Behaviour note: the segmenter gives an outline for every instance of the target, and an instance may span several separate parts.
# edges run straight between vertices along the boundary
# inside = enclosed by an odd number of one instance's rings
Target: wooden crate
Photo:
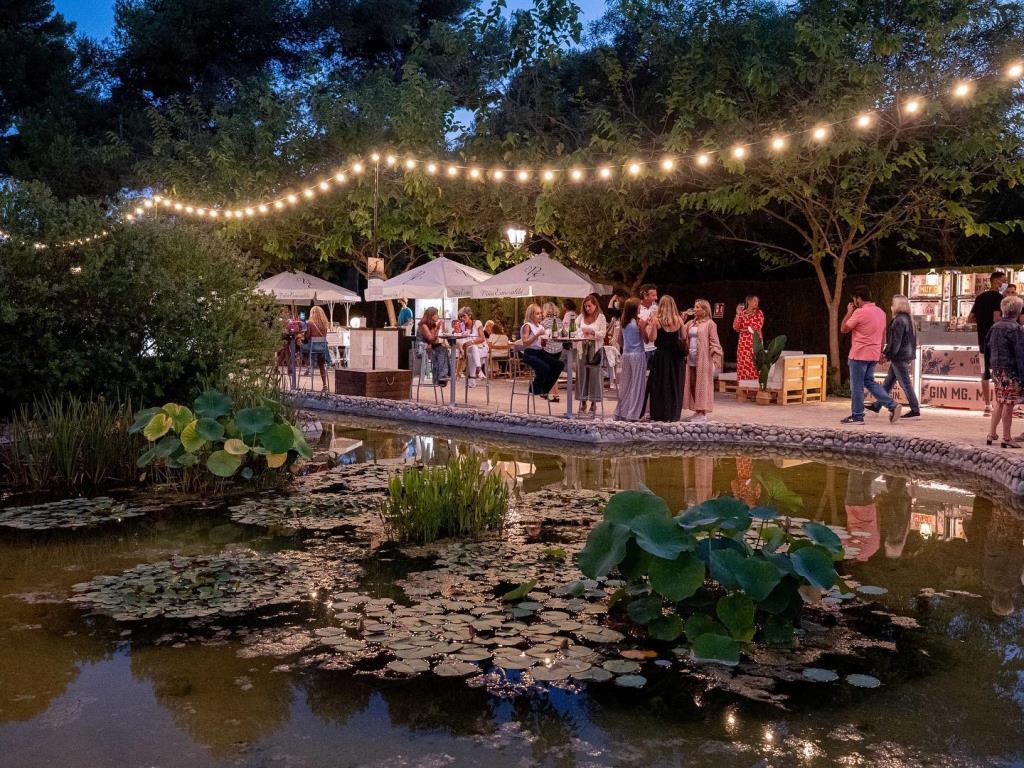
[[[409,399],[412,380],[412,372],[408,370],[392,369],[354,369],[349,368],[335,370],[335,394],[352,395],[400,400]]]

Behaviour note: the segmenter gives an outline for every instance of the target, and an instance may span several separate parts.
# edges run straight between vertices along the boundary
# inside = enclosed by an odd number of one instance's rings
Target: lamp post
[[[525,242],[527,231],[524,229],[518,228],[514,226],[510,226],[506,232],[507,237],[510,244],[514,250],[520,248]],[[518,296],[514,300],[514,322],[518,327]]]

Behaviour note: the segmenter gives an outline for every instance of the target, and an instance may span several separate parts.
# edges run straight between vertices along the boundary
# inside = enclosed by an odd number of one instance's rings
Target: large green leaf
[[[158,458],[165,458],[169,457],[182,447],[182,443],[176,435],[168,434],[163,437],[154,445],[154,449]]]
[[[842,559],[844,555],[844,549],[841,540],[837,534],[828,527],[822,524],[814,522],[805,522],[802,529],[804,534],[813,542],[823,547],[833,555],[833,559]]]
[[[789,558],[795,571],[812,585],[822,589],[830,589],[838,580],[838,575],[834,567],[831,553],[823,547],[816,545],[804,547],[791,554]]]
[[[735,640],[727,636],[719,634],[706,633],[696,638],[692,643],[692,654],[695,660],[699,661],[719,663],[730,666],[734,666],[739,663],[740,655],[740,646]]]
[[[240,456],[229,453],[223,450],[219,450],[212,453],[207,460],[207,467],[212,474],[221,477],[231,477],[238,469],[241,466],[242,460]]]
[[[634,622],[641,624],[646,624],[661,616],[663,602],[660,596],[656,596],[652,595],[632,600],[627,607],[627,613]]]
[[[590,578],[604,577],[626,556],[626,544],[632,533],[627,527],[604,520],[589,533],[585,548],[578,554],[578,564],[582,572]]]
[[[626,555],[618,565],[619,572],[623,578],[629,581],[634,581],[649,573],[650,567],[655,558],[640,548],[633,537],[629,537],[626,547]]]
[[[773,615],[768,618],[763,627],[763,631],[761,637],[766,643],[778,645],[787,645],[792,642],[795,634],[794,625],[788,618]]]
[[[737,573],[746,558],[745,554],[732,549],[714,549],[710,555],[709,567],[712,578],[727,589],[737,589],[740,585]]]
[[[292,427],[286,424],[275,424],[258,434],[258,438],[263,446],[272,453],[286,453],[294,446],[295,436]]]
[[[653,619],[648,625],[648,634],[652,639],[670,642],[678,638],[683,632],[684,627],[681,618],[675,613]]]
[[[688,529],[716,528],[721,526],[724,521],[735,521],[730,524],[735,528],[744,518],[749,526],[750,516],[748,506],[741,500],[731,496],[724,495],[707,501],[693,507],[689,510],[675,518],[678,525]]]
[[[623,491],[613,495],[604,509],[604,519],[608,521],[628,525],[631,520],[642,515],[653,514],[658,514],[666,518],[670,517],[670,512],[668,506],[662,498],[649,492],[631,491]]]
[[[729,594],[719,599],[716,608],[716,615],[726,627],[733,638],[744,642],[748,642],[753,639],[756,629],[754,618],[755,612],[755,606],[750,597],[738,592]]]
[[[172,418],[161,410],[154,414],[146,426],[143,430],[144,437],[150,442],[154,442],[166,434],[172,428]]]
[[[135,414],[135,420],[128,431],[131,435],[142,431],[150,422],[155,414],[163,412],[160,407],[152,407],[140,411]]]
[[[235,425],[243,435],[256,435],[269,428],[275,421],[275,413],[270,407],[260,406],[261,407],[248,408],[240,410],[235,414]]]
[[[230,397],[216,390],[207,390],[197,397],[194,403],[196,415],[211,419],[216,419],[230,413],[233,403]]]
[[[753,600],[759,602],[767,597],[780,581],[782,575],[774,564],[765,560],[751,556],[745,558],[734,568],[733,573],[741,589]]]
[[[803,604],[798,589],[798,583],[794,576],[784,576],[780,582],[773,590],[770,595],[757,605],[760,610],[773,614],[781,614]]]
[[[508,601],[519,600],[526,596],[537,584],[536,579],[523,583],[503,594],[500,598],[504,601]]]
[[[705,578],[705,564],[692,553],[684,552],[673,561],[660,558],[651,558],[649,565],[649,575],[651,587],[659,594],[671,601],[678,602],[689,598],[703,585]]]
[[[788,487],[781,477],[773,473],[759,473],[756,478],[761,484],[770,504],[784,511],[792,513],[803,508],[803,498]]]
[[[688,640],[692,643],[699,637],[706,634],[721,634],[723,635],[727,633],[723,626],[712,617],[702,613],[695,613],[689,617],[685,623],[684,630]]]
[[[634,517],[625,524],[636,534],[636,541],[640,548],[656,557],[667,559],[673,559],[682,552],[692,547],[693,543],[692,538],[688,532],[681,528],[669,517],[665,513],[655,512]]]
[[[787,536],[786,532],[780,527],[774,525],[764,526],[761,532],[762,543],[761,547],[764,551],[770,553],[775,551],[786,542]]]
[[[202,417],[196,420],[196,429],[198,434],[206,440],[211,442],[215,442],[224,438],[225,434],[225,430],[222,424],[211,417]]]
[[[136,467],[143,468],[149,465],[157,456],[157,451],[155,446],[151,446],[139,456],[136,461]]]
[[[199,434],[196,419],[187,426],[182,431],[180,435],[182,444],[188,453],[194,453],[198,451],[208,442],[206,438]]]
[[[308,460],[313,458],[313,452],[301,431],[296,426],[291,427],[294,437],[294,449],[300,457]]]
[[[171,419],[174,430],[179,434],[184,430],[187,425],[194,421],[194,416],[191,410],[185,406],[173,403],[168,403],[163,408],[163,412],[167,414]]]
[[[233,455],[240,456],[246,455],[250,449],[241,439],[233,438],[225,441],[223,449],[226,452]]]

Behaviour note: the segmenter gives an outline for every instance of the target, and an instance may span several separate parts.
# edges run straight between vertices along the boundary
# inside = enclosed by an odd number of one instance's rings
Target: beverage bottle
[[[570,315],[569,326],[569,335],[574,336],[576,332],[576,317],[574,313]]]

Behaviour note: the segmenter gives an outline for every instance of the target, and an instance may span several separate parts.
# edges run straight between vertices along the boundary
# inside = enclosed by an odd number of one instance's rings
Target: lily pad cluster
[[[299,458],[312,458],[312,451],[299,428],[286,422],[280,414],[266,405],[235,410],[230,397],[216,390],[209,390],[197,397],[191,409],[183,405],[172,403],[139,411],[129,432],[142,434],[151,445],[138,457],[137,464],[140,468],[159,461],[173,470],[201,465],[218,477],[229,478],[239,474],[245,479],[250,479],[260,472],[285,468]]]
[[[316,531],[328,531],[351,526],[365,529],[376,525],[380,528],[378,510],[379,498],[367,495],[341,494],[303,494],[294,496],[262,495],[245,501],[229,508],[232,522],[241,524],[284,529]]]
[[[840,537],[825,525],[805,521],[797,535],[772,507],[750,507],[740,499],[721,495],[672,517],[664,500],[650,493],[629,491],[614,495],[605,510],[603,521],[591,532],[578,560],[582,572],[592,578],[606,577],[614,569],[629,583],[621,595],[628,601],[627,614],[635,622],[646,626],[650,638],[670,642],[685,634],[695,659],[738,664],[742,644],[758,639],[770,643],[790,643],[804,602],[819,600],[840,581],[834,564],[845,556]]]
[[[0,510],[0,527],[22,530],[38,531],[60,529],[82,529],[110,523],[118,523],[125,519],[143,516],[148,509],[136,505],[130,506],[109,497],[97,497],[93,498],[75,498],[28,506],[8,507]]]
[[[117,576],[99,576],[90,581],[74,585],[70,602],[109,616],[118,621],[133,621],[158,618],[171,619],[195,619],[232,616],[272,606],[289,605],[305,602],[320,589],[332,586],[332,582],[315,559],[298,552],[288,552],[266,555],[250,551],[235,551],[228,553],[195,557],[176,557],[171,560],[139,565]]]

